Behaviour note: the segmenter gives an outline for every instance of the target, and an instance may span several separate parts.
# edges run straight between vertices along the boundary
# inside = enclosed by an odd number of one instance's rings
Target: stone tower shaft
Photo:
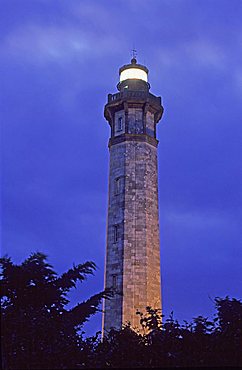
[[[109,178],[109,190],[105,279],[105,287],[113,289],[117,294],[110,300],[105,300],[104,309],[103,328],[105,333],[113,327],[119,329],[124,324],[128,322],[135,328],[140,328],[139,318],[136,314],[137,310],[144,312],[146,307],[161,308],[160,253],[158,198],[157,151],[156,125],[162,116],[163,110],[160,97],[156,97],[149,92],[149,86],[144,73],[148,73],[147,68],[137,64],[134,58],[130,64],[120,68],[120,78],[124,72],[124,78],[128,76],[125,80],[120,80],[118,93],[108,95],[108,102],[105,107],[104,114],[111,128],[111,136],[109,140],[110,161]],[[139,68],[142,73],[139,79]],[[136,78],[131,78],[133,73]]]

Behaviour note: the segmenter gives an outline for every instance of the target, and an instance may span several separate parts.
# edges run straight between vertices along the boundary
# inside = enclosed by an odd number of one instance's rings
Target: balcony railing
[[[108,94],[108,103],[116,102],[117,101],[121,99],[125,99],[138,100],[142,99],[146,100],[147,99],[154,103],[155,104],[161,105],[161,98],[159,97],[157,97],[150,93],[145,91],[126,90],[113,94]]]

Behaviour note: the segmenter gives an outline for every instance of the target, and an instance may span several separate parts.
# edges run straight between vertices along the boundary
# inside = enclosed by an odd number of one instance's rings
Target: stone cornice
[[[132,141],[133,142],[145,142],[155,147],[157,147],[159,142],[157,139],[146,134],[123,134],[110,138],[109,141],[108,146],[109,148],[114,145],[124,142]]]

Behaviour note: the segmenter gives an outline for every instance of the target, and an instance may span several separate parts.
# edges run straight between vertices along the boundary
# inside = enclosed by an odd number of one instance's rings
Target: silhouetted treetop
[[[78,355],[81,338],[78,332],[84,323],[93,315],[100,310],[99,306],[103,298],[110,298],[113,294],[109,291],[105,291],[95,294],[87,300],[69,309],[65,308],[69,301],[67,294],[72,288],[76,288],[78,282],[83,282],[88,276],[93,274],[96,268],[95,263],[89,261],[82,264],[75,265],[59,277],[47,260],[47,256],[42,253],[33,253],[21,264],[14,264],[9,256],[0,259],[1,270],[0,283],[1,288],[2,316],[3,362],[4,368],[46,368],[47,364],[51,368],[68,367],[75,364],[73,359]]]

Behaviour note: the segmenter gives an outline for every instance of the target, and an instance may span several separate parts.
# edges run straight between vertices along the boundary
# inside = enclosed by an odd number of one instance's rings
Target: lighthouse
[[[111,328],[120,329],[123,325],[128,323],[136,330],[140,328],[139,318],[135,312],[140,311],[145,313],[147,306],[161,309],[160,241],[159,226],[157,149],[158,144],[156,126],[163,114],[163,108],[161,98],[150,93],[150,85],[148,81],[148,68],[138,63],[134,56],[130,63],[123,66],[119,69],[119,82],[117,86],[118,91],[113,94],[108,94],[108,100],[104,110],[104,115],[110,126],[109,153],[109,180],[105,275],[105,288],[111,288],[115,294],[113,298],[104,302],[103,325],[104,334],[109,332]]]

